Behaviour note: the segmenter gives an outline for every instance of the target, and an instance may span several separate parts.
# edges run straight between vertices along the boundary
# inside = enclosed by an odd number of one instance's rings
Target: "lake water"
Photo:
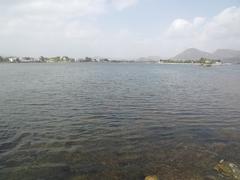
[[[78,64],[0,64],[0,180],[52,180],[65,179],[73,180],[98,179],[141,180],[148,175],[155,174],[164,180],[210,179],[219,175],[212,168],[222,159],[240,164],[240,66],[214,66],[210,68],[206,68],[195,65],[128,64],[80,63]]]

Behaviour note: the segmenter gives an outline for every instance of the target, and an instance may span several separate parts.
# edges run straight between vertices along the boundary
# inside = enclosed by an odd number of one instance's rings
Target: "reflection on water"
[[[128,64],[85,64],[1,64],[0,73],[0,179],[24,179],[28,180],[43,179],[68,179],[72,180],[91,179],[143,179],[148,175],[157,175],[162,179],[177,179],[181,180],[192,179],[225,179],[212,169],[219,160],[223,159],[240,164],[240,71],[239,66],[222,66],[209,68],[187,65]]]

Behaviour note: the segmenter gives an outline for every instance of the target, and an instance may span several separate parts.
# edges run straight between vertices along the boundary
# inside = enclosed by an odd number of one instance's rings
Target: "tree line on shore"
[[[0,63],[52,63],[69,62],[103,62],[107,62],[110,60],[106,58],[99,58],[101,59],[87,57],[83,58],[73,58],[66,56],[47,57],[40,56],[39,58],[29,57],[20,57],[12,56],[6,57],[0,56]]]
[[[79,62],[109,62],[118,63],[122,62],[135,63],[147,62],[158,63],[164,63],[175,64],[173,63],[180,64],[196,64],[194,63],[201,64],[214,64],[221,63],[221,60],[210,59],[206,58],[201,58],[198,60],[175,60],[171,59],[154,61],[149,60],[144,61],[124,60],[110,60],[107,58],[92,58],[88,57],[82,58],[71,58],[67,56],[46,57],[40,56],[39,58],[27,57],[12,57],[14,56],[6,57],[0,56],[0,63],[62,63],[66,62],[70,63]]]

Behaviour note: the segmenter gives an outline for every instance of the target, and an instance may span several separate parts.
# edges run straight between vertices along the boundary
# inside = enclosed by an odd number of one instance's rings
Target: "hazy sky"
[[[52,56],[57,55],[65,55],[73,57],[96,56],[112,57],[117,58],[134,58],[144,56],[156,56],[167,57],[172,56],[187,48],[194,47],[209,51],[213,51],[218,48],[227,48],[240,49],[240,0],[136,0],[0,0],[0,55]]]

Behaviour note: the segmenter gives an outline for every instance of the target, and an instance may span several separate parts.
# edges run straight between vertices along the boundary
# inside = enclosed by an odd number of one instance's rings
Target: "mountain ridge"
[[[171,59],[178,60],[197,60],[201,58],[205,58],[214,59],[220,60],[226,63],[240,63],[240,50],[226,49],[218,49],[212,53],[204,51],[194,48],[190,48],[178,54],[174,57]]]

